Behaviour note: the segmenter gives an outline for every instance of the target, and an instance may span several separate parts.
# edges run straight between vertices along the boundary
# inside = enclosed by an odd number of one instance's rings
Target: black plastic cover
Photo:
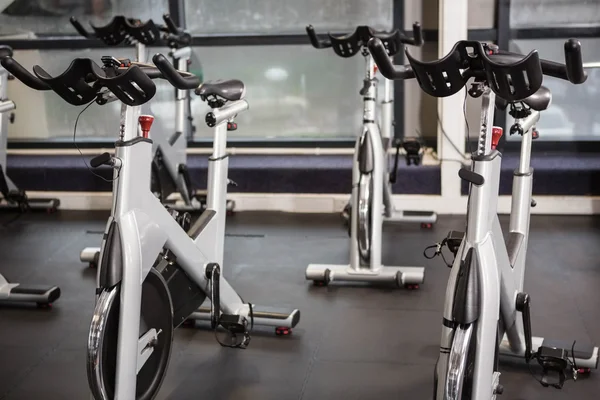
[[[156,87],[150,78],[138,66],[131,66],[124,73],[111,77],[106,76],[105,72],[91,59],[79,58],[74,60],[66,71],[57,77],[52,77],[38,65],[34,66],[33,70],[36,76],[67,102],[74,105],[84,105],[94,100],[102,87],[106,87],[120,100],[125,104],[131,106],[144,104],[152,98],[156,92]]]
[[[461,264],[459,272],[457,277],[455,286],[452,313],[454,322],[461,324],[469,324],[474,322],[478,319],[479,313],[479,284],[476,265],[477,259],[474,255],[474,249],[470,248]]]
[[[492,90],[498,95],[508,101],[516,101],[521,100],[535,93],[541,85],[543,77],[539,57],[536,51],[516,61],[512,56],[510,62],[499,55],[489,56],[482,43],[475,41],[459,41],[448,55],[439,60],[428,62],[419,61],[406,52],[407,57],[419,83],[423,91],[434,97],[445,97],[453,95],[463,88],[469,78],[473,77],[487,80]]]
[[[397,54],[402,45],[401,40],[401,33],[397,29],[391,32],[377,31],[368,26],[358,26],[353,33],[341,36],[335,36],[329,33],[328,35],[335,53],[339,56],[344,58],[351,57],[360,52],[363,47],[366,47],[369,40],[374,37],[379,38],[385,47],[388,54],[393,55]]]
[[[101,26],[97,26],[91,25],[94,32],[94,36],[110,46],[118,45],[124,42],[128,36],[125,25],[126,18],[123,16],[115,16],[107,25]],[[73,16],[71,22],[81,35],[88,37],[90,37],[83,34],[81,25],[77,21]]]

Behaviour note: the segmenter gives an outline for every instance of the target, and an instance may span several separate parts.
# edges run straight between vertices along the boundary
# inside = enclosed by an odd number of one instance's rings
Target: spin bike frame
[[[158,334],[155,330],[139,338],[139,320],[141,304],[141,284],[155,263],[161,249],[167,248],[176,255],[178,264],[192,280],[210,297],[210,281],[206,275],[206,267],[210,262],[222,265],[224,240],[227,175],[226,139],[227,123],[236,115],[248,109],[248,103],[243,99],[211,111],[217,120],[214,151],[210,166],[215,171],[211,174],[213,189],[208,198],[208,208],[190,230],[190,234],[196,232],[193,238],[188,235],[149,189],[151,176],[150,164],[153,156],[151,140],[141,138],[138,132],[138,120],[140,116],[140,106],[122,106],[122,140],[117,143],[115,158],[115,174],[112,217],[109,222],[118,224],[121,242],[124,246],[120,313],[115,398],[135,398],[136,374],[149,357],[148,350]],[[250,319],[250,309],[222,275],[220,281],[220,303],[223,313],[237,315]],[[297,310],[285,320],[268,317],[253,305],[253,324],[278,327],[285,326],[292,327],[299,317]],[[104,244],[101,258],[105,255]]]
[[[395,283],[399,286],[421,284],[424,279],[424,267],[390,267],[382,265],[382,230],[384,221],[405,222],[434,223],[438,216],[434,213],[423,213],[407,211],[396,211],[394,207],[388,167],[393,115],[392,82],[384,77],[384,94],[381,109],[381,130],[377,122],[376,110],[377,89],[376,66],[368,49],[364,48],[362,54],[365,59],[365,89],[362,93],[364,102],[362,134],[356,140],[353,159],[350,228],[350,265],[310,264],[306,270],[306,280],[330,282],[335,280],[380,283]],[[359,250],[359,220],[357,212],[366,199],[360,199],[359,192],[371,191],[371,205],[365,205],[373,210],[370,214],[369,229],[370,254],[368,263],[363,262]],[[366,175],[361,169],[365,164],[370,171],[371,179],[363,179]]]
[[[499,353],[525,359],[526,345],[523,321],[517,310],[517,295],[523,292],[524,275],[529,231],[533,173],[530,163],[533,131],[541,113],[532,109],[530,115],[519,121],[523,131],[519,165],[513,176],[512,199],[508,239],[505,243],[497,212],[498,195],[502,156],[500,152],[492,148],[492,134],[496,94],[487,87],[482,97],[481,124],[478,152],[472,158],[472,171],[484,178],[482,184],[471,184],[468,206],[466,233],[453,264],[447,287],[440,355],[437,366],[438,382],[436,392],[436,399],[451,399],[448,392],[463,377],[458,371],[463,367],[455,363],[466,358],[470,346],[457,346],[456,343],[468,343],[476,337],[475,366],[473,371],[471,392],[473,399],[492,399],[498,384],[500,374],[495,371],[496,346],[499,338],[503,338]],[[597,368],[598,348],[590,346],[575,346],[576,364],[583,368]],[[474,320],[464,329],[452,323],[457,308],[461,309],[468,320]],[[532,343],[534,351],[545,343],[544,339],[534,337]],[[456,289],[466,283],[467,289],[460,293]],[[563,348],[571,350],[571,343],[562,343]],[[457,335],[465,336],[457,340]]]

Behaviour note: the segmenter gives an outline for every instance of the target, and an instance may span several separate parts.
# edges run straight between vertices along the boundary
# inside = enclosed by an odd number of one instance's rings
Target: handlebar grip
[[[50,90],[50,87],[44,82],[32,74],[15,60],[11,57],[3,57],[0,62],[4,68],[19,80],[29,87],[35,90]]]
[[[412,44],[416,46],[421,46],[425,43],[424,42],[421,25],[417,22],[416,21],[413,25],[413,35]]]
[[[174,87],[184,90],[189,89],[193,89],[197,88],[201,84],[200,80],[197,76],[191,75],[185,77],[181,75],[180,71],[176,70],[170,62],[163,55],[159,53],[159,54],[154,55],[152,61],[161,72],[164,79],[168,80]]]
[[[579,41],[575,39],[570,39],[564,43],[565,59],[565,63],[567,71],[567,76],[569,81],[574,84],[580,84],[585,82],[587,78],[587,75],[583,68],[582,56],[581,51],[581,46]]]
[[[89,39],[95,37],[95,36],[89,33],[74,16],[70,17],[70,19],[71,23],[81,36],[82,36]]]
[[[306,28],[306,31],[309,37],[311,43],[314,48],[321,49],[331,47],[332,45],[330,40],[319,40],[312,25],[308,25]]]
[[[387,53],[385,47],[379,38],[371,38],[368,43],[368,47],[371,54],[380,71],[385,78],[392,80],[401,80],[414,78],[415,74],[410,65],[402,66],[395,66],[392,60]]]
[[[164,14],[163,17],[163,19],[169,31],[174,34],[178,34],[179,33],[179,29],[175,23],[170,16],[170,14]]]

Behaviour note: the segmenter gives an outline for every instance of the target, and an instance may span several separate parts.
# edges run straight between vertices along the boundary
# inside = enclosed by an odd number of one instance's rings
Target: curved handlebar
[[[412,38],[406,37],[402,40],[403,43],[412,45],[417,46],[421,46],[425,43],[424,42],[421,26],[417,21],[413,25],[413,36]]]
[[[181,30],[180,30],[172,19],[169,14],[163,14],[163,19],[167,28],[171,33],[176,34],[180,33]]]
[[[306,31],[309,37],[312,46],[318,49],[328,48],[332,46],[332,44],[330,40],[329,39],[325,39],[321,40],[317,36],[313,26],[309,24],[306,28]]]
[[[95,38],[95,35],[94,35],[87,31],[79,21],[73,16],[69,18],[71,23],[80,35],[86,38],[91,39]]]
[[[173,66],[162,54],[159,53],[153,56],[152,61],[160,71],[162,73],[162,77],[171,83],[176,88],[184,90],[197,88],[201,83],[199,78],[195,75],[181,72],[175,69]]]
[[[579,41],[575,39],[568,39],[564,45],[564,50],[565,64],[540,59],[541,68],[544,75],[551,76],[560,79],[567,80],[574,84],[579,84],[584,83],[587,79],[587,73],[584,71],[582,59],[581,46]],[[524,56],[520,54],[504,51],[499,51],[498,54],[488,55],[489,58],[497,62],[510,64],[522,60]]]
[[[379,38],[373,38],[369,40],[368,45],[369,50],[379,70],[385,78],[392,80],[402,80],[415,78],[415,74],[410,65],[394,65],[392,59],[387,53],[385,47]]]
[[[29,87],[33,89],[42,91],[52,89],[47,84],[32,74],[20,64],[15,60],[11,57],[5,57],[0,60],[0,62],[4,68],[19,80]]]

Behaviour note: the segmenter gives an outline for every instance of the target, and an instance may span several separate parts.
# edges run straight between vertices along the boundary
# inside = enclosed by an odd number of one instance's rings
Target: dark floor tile
[[[441,331],[441,317],[439,312],[421,311],[365,309],[348,309],[339,310],[332,318],[317,354],[319,360],[350,362],[381,362],[417,365],[435,363],[439,347],[439,339]]]
[[[21,382],[26,379],[28,375],[44,358],[52,350],[46,347],[16,347],[4,344],[0,346],[0,352],[3,360],[0,364],[0,399],[2,399]]]
[[[317,361],[312,368],[311,373],[303,392],[302,400],[331,400],[336,399],[359,400],[388,399],[406,400],[411,399],[426,399],[431,398],[433,379],[433,365],[406,365],[394,363],[385,363],[363,362],[359,363],[347,362]]]
[[[186,400],[194,400],[201,398],[220,400],[248,400],[252,399],[273,400],[293,400],[298,399],[308,370],[309,358],[273,358],[266,356],[252,356],[241,350],[222,349],[216,354],[210,353],[201,357],[197,354],[187,355],[171,366],[173,370],[163,386],[159,399]]]
[[[51,353],[31,371],[27,378],[6,397],[5,400],[24,400],[41,399],[54,400],[77,399],[89,399],[89,392],[86,371],[86,354],[80,350],[60,350]]]

